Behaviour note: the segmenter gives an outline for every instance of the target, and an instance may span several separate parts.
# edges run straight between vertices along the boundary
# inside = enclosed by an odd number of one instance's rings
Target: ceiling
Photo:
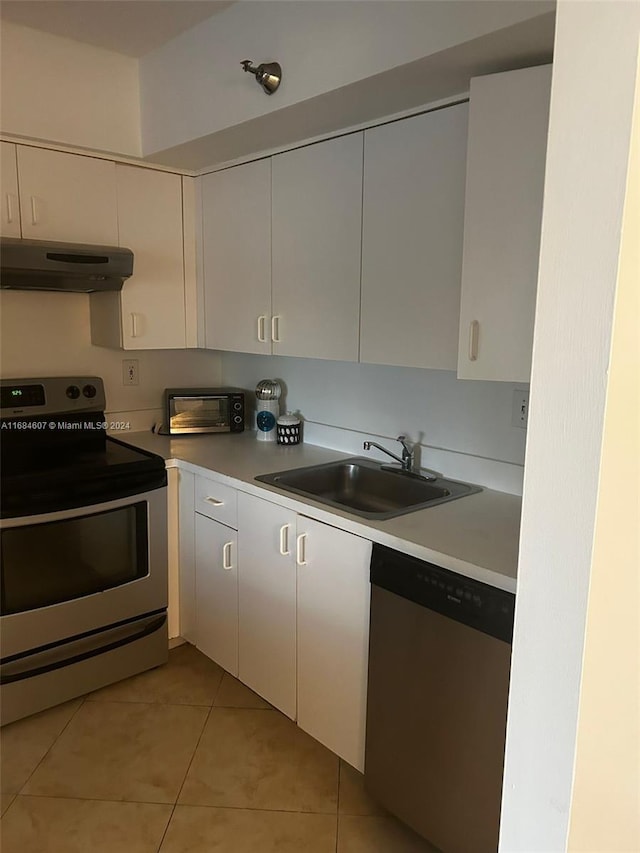
[[[0,4],[0,17],[4,20],[75,40],[133,57],[140,57],[174,38],[182,32],[232,5],[233,0],[3,0]]]

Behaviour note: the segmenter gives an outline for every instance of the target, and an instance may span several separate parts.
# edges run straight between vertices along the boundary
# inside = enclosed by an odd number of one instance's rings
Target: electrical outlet
[[[123,377],[123,385],[128,386],[138,386],[139,382],[139,371],[138,373],[139,363],[137,359],[127,359],[122,361]]]
[[[513,394],[512,413],[512,427],[527,429],[529,402],[529,390],[515,390]]]

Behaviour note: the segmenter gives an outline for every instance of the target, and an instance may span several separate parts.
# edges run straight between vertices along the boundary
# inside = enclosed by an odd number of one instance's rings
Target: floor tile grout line
[[[215,702],[222,688],[222,684],[227,671],[223,669],[225,668],[220,667],[222,674],[220,679],[211,704],[212,709],[215,705]]]
[[[41,765],[70,724],[86,701],[86,697],[83,695],[78,706],[72,714],[58,734],[56,736],[44,754],[37,763],[20,789],[16,794],[16,797],[22,793],[37,770]],[[47,711],[51,709],[43,709]]]
[[[183,788],[205,730],[213,710],[213,705],[211,705],[208,713],[204,721],[202,728],[186,770],[181,784],[179,789],[168,820],[159,845],[157,849],[157,853],[160,853],[163,844],[177,806]]]
[[[225,811],[249,811],[284,814],[294,814],[315,815],[329,817],[335,816],[333,812],[324,812],[295,809],[286,809],[268,808],[252,806],[213,805],[192,803],[179,803],[182,807],[202,809],[208,809]]]
[[[85,802],[106,802],[116,804],[155,805],[172,807],[179,804],[165,801],[141,800],[121,800],[108,798],[71,796],[62,794],[17,794],[9,793],[7,796],[35,799],[48,799],[75,800]],[[237,811],[273,812],[284,814],[294,814],[317,815],[329,817],[334,816],[334,812],[313,811],[306,809],[282,809],[251,806],[212,805],[193,803],[180,803],[181,806],[192,808]]]
[[[116,804],[124,804],[145,805],[172,806],[173,802],[146,800],[130,800],[116,799],[105,797],[91,797],[71,796],[67,794],[41,794],[21,793],[13,795],[15,797],[28,798],[36,800],[42,799],[71,800],[83,802],[102,802]]]

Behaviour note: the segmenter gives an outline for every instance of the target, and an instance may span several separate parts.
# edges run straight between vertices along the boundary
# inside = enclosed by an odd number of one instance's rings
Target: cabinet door
[[[264,500],[239,492],[238,499],[239,576],[239,679],[292,719],[296,717],[296,610],[295,513]]]
[[[271,160],[265,159],[204,176],[202,181],[203,260],[206,348],[253,353],[271,353]]]
[[[0,232],[2,236],[17,237],[21,236],[17,170],[16,148],[14,144],[3,142],[0,146],[0,182],[2,197],[2,205],[0,219]]]
[[[125,349],[185,348],[186,340],[183,239],[182,222],[182,183],[179,175],[119,164],[116,169],[119,236],[119,244],[131,249],[134,254],[134,268],[132,277],[126,281],[120,294],[122,317],[122,344]]]
[[[297,571],[297,655],[298,725],[360,771],[364,769],[370,591],[369,572],[371,542],[301,516],[298,520],[298,535],[304,536],[302,562]]]
[[[47,239],[55,241],[110,245],[118,245],[115,163],[110,161],[19,145],[17,149],[21,207],[22,237],[33,239]]]
[[[238,676],[238,583],[237,532],[201,514],[195,514],[195,553],[196,573],[195,577],[196,595],[197,647],[206,655],[234,676]]]
[[[365,362],[452,370],[456,368],[461,276],[467,124],[467,104],[460,104],[365,131],[363,215],[361,339],[360,360]]]
[[[363,133],[357,133],[277,155],[272,160],[272,241],[273,354],[357,361],[359,330]]]
[[[458,371],[458,378],[529,382],[530,376],[546,151],[551,75],[551,65],[474,78],[471,83],[463,262]]]

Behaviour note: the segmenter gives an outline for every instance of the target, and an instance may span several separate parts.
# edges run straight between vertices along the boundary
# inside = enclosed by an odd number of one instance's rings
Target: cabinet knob
[[[280,323],[281,315],[273,315],[271,322],[271,334],[272,342],[277,343],[281,343],[280,336]]]
[[[257,319],[257,333],[258,341],[262,343],[266,343],[266,333],[265,329],[266,323],[266,315],[260,315]]]
[[[289,547],[289,531],[290,525],[285,523],[280,529],[280,541],[279,548],[281,556],[289,556],[290,552]]]
[[[130,318],[131,316],[131,337],[134,338],[138,337],[139,333],[138,316],[136,313],[131,313]]]
[[[296,559],[297,565],[302,566],[307,566],[306,555],[306,542],[307,534],[303,533],[297,537],[296,546]]]
[[[30,197],[31,217],[31,222],[33,226],[40,224],[40,221],[38,205],[38,199],[35,195]]]
[[[224,501],[215,498],[210,496],[208,496],[204,498],[205,501],[217,507],[224,505]]]
[[[17,200],[15,195],[11,193],[6,193],[6,220],[8,224],[12,224],[15,220],[14,207],[14,199]]]
[[[476,319],[470,322],[469,333],[469,361],[476,361],[478,357],[479,322]]]

